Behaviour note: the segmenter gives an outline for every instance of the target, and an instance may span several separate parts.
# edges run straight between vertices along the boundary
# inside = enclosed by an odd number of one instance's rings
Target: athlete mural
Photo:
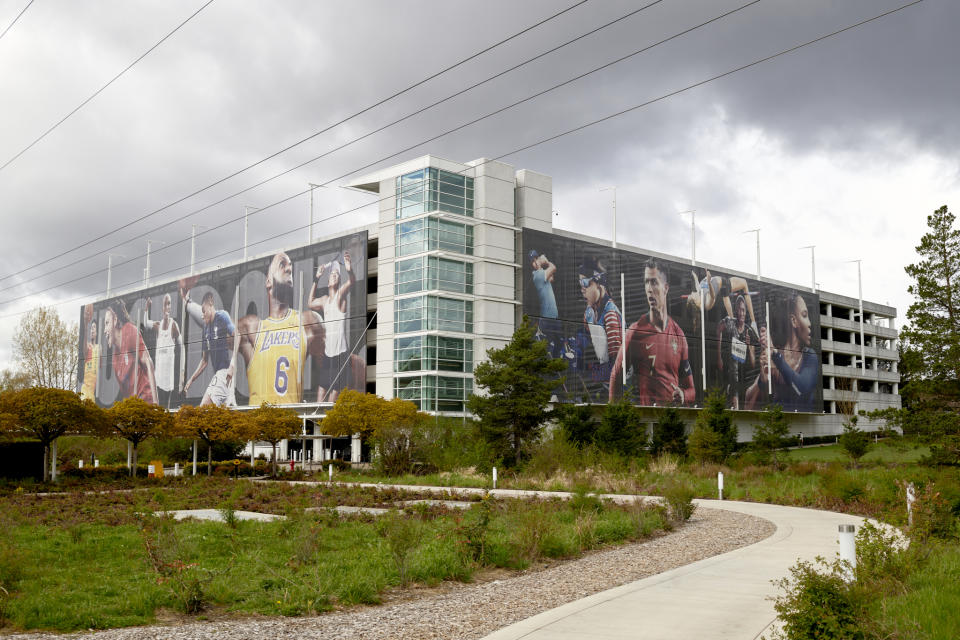
[[[558,400],[574,402],[605,402],[625,396],[644,406],[697,406],[703,403],[703,368],[709,389],[721,389],[731,409],[760,410],[775,402],[788,411],[820,412],[822,408],[820,353],[819,298],[814,294],[668,260],[527,229],[522,232],[522,252],[530,258],[523,271],[523,309],[536,325],[538,338],[547,342],[550,356],[566,360],[568,367],[563,385],[557,389]],[[705,326],[701,327],[701,304]],[[620,291],[622,273],[625,291]]]
[[[104,407],[133,394],[171,409],[186,404],[232,406],[333,402],[343,388],[365,390],[366,352],[366,280],[367,234],[362,232],[274,254],[85,306],[81,314],[80,363],[82,393]]]

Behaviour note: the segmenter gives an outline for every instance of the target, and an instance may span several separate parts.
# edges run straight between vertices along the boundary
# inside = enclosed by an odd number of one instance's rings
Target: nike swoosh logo
[[[647,350],[651,349],[654,345],[650,343],[646,344],[645,345],[645,346]]]

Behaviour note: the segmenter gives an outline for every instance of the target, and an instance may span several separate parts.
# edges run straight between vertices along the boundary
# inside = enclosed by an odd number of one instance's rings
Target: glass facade
[[[434,335],[400,337],[394,340],[394,371],[399,372],[408,372],[426,370],[448,371],[468,373],[472,372],[473,358],[473,340],[467,339]]]
[[[397,261],[395,265],[395,294],[399,295],[428,290],[441,290],[469,294],[473,293],[473,265],[465,262],[432,256],[426,256]]]
[[[472,217],[474,206],[474,183],[473,178],[431,167],[397,177],[396,192],[397,201],[396,212],[397,218],[405,218],[436,211],[440,211]]]
[[[436,250],[440,250],[469,255],[473,255],[474,235],[474,230],[471,225],[444,219],[429,217],[398,223],[396,227],[396,243],[398,256],[404,256]]]
[[[416,296],[409,298],[397,299],[395,303],[394,322],[394,332],[398,334],[422,331],[446,331],[464,333],[473,333],[473,303],[469,301],[433,296]]]
[[[425,375],[412,377],[394,378],[394,393],[395,397],[414,402],[421,411],[446,411],[461,412],[465,410],[465,403],[467,398],[472,392],[472,381],[468,378],[459,378],[440,376]]]

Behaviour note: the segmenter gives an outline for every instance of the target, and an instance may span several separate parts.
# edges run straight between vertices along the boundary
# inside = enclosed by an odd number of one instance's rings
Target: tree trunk
[[[276,442],[272,442],[272,454],[273,476],[276,478],[278,474],[277,465]]]
[[[43,448],[43,466],[42,479],[45,484],[49,481],[50,465],[50,447],[49,443],[44,443]]]
[[[208,442],[208,454],[207,467],[208,477],[212,475],[212,442]]]
[[[131,477],[136,477],[138,465],[138,448],[136,442],[132,442],[132,458],[131,473]]]

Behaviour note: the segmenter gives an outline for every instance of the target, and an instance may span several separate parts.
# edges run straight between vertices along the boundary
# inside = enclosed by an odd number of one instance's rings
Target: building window
[[[396,210],[397,218],[405,218],[436,211],[447,212],[472,217],[474,206],[474,183],[473,178],[431,167],[397,177],[396,188],[397,205]]]
[[[469,255],[473,255],[474,237],[474,231],[473,226],[459,222],[431,217],[402,222],[396,225],[396,236],[397,256],[404,256],[436,250],[440,250]]]
[[[394,378],[394,395],[399,398],[413,402],[423,411],[460,412],[465,411],[466,400],[472,392],[472,381],[468,378],[459,378],[425,375],[406,378]]]
[[[423,331],[445,331],[463,333],[473,333],[473,302],[434,296],[417,296],[396,300],[395,319],[395,334]]]
[[[448,371],[468,373],[472,372],[473,340],[444,336],[428,335],[422,336],[399,337],[394,340],[394,370],[399,373],[426,370]]]
[[[469,294],[473,293],[473,265],[465,262],[432,256],[420,257],[397,261],[395,265],[395,294],[400,295],[427,290],[441,290]]]

